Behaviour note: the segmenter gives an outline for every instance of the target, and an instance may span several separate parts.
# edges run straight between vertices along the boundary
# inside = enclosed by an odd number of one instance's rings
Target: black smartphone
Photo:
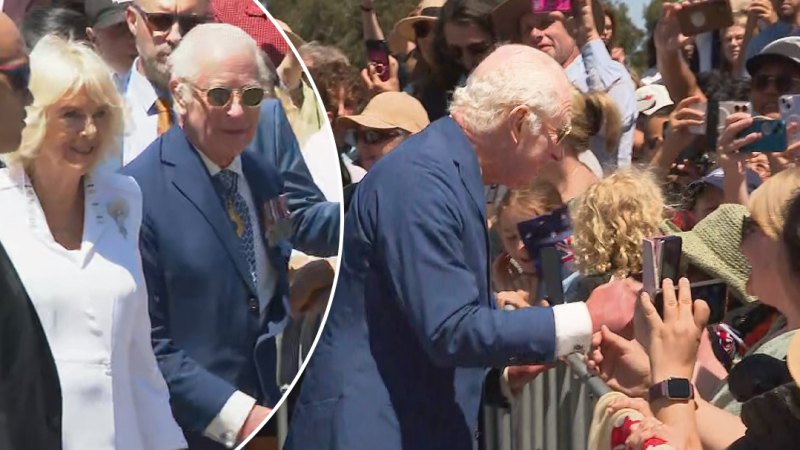
[[[727,312],[728,302],[728,286],[723,280],[717,279],[707,281],[694,283],[691,284],[691,295],[693,300],[703,299],[709,305],[710,313],[708,324],[716,324],[722,322]],[[654,299],[654,304],[660,316],[663,316],[663,289],[658,289],[655,294]],[[676,283],[675,289],[677,297],[678,287]]]
[[[682,248],[682,239],[678,236],[665,236],[658,239],[659,250],[658,251],[660,255],[658,265],[660,272],[659,279],[661,283],[666,279],[670,279],[677,284],[679,276]]]
[[[387,42],[383,40],[367,40],[366,45],[368,61],[371,63],[375,64],[376,71],[382,81],[387,81],[391,75],[390,73],[389,50]]]
[[[558,305],[564,303],[564,294],[562,280],[562,258],[560,252],[555,246],[550,247],[545,247],[540,250],[540,256],[542,268],[542,272],[540,278],[543,282],[546,296],[548,303],[552,306]]]

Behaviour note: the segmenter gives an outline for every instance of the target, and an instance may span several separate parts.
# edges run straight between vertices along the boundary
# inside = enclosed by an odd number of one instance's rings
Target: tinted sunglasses
[[[28,89],[31,75],[30,64],[26,62],[21,64],[9,65],[0,65],[0,72],[7,78],[9,83],[14,90],[21,91]]]
[[[800,78],[793,77],[788,75],[777,76],[764,74],[759,74],[752,78],[752,88],[759,91],[763,91],[772,85],[776,88],[779,93],[784,94],[795,90],[796,87],[800,91]]]
[[[373,145],[379,143],[384,142],[392,138],[399,136],[404,136],[406,132],[399,129],[386,130],[362,129],[350,129],[346,131],[345,142],[349,145],[355,147],[359,142],[363,142],[369,145]]]
[[[754,234],[755,232],[760,230],[760,226],[758,224],[753,218],[749,216],[745,216],[742,220],[741,229],[741,237],[740,244],[743,244],[747,238]]]
[[[208,104],[213,107],[226,107],[231,104],[233,97],[238,95],[240,104],[245,107],[258,107],[263,101],[265,94],[265,89],[258,87],[249,87],[241,89],[233,89],[225,87],[215,87],[205,90],[197,89],[204,94]]]
[[[140,6],[133,4],[132,7],[138,11],[145,19],[151,29],[156,32],[164,33],[169,31],[177,21],[181,34],[184,35],[198,25],[210,22],[211,20],[209,17],[190,14],[156,13],[151,13],[143,10]]]
[[[413,28],[415,35],[416,39],[424,39],[429,35],[432,30],[432,23],[426,20],[422,20],[413,24]]]

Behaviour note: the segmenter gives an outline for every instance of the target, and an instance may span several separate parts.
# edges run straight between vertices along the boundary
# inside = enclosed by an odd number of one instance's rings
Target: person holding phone
[[[761,53],[766,46],[775,41],[790,36],[797,35],[800,24],[800,3],[795,1],[773,0],[753,0],[747,10],[748,16],[757,21],[759,32],[747,45],[744,55],[746,61]]]
[[[607,148],[606,136],[596,136],[592,139],[590,148],[601,163],[611,162],[620,167],[629,166],[631,162],[636,120],[638,115],[635,92],[636,87],[626,67],[613,59],[601,38],[600,32],[605,28],[602,9],[598,0],[571,0],[571,11],[532,11],[530,0],[505,0],[492,11],[492,20],[499,39],[523,43],[546,53],[562,66],[571,82],[583,92],[598,91],[606,92],[613,99],[620,114],[622,126],[622,136],[615,148]]]

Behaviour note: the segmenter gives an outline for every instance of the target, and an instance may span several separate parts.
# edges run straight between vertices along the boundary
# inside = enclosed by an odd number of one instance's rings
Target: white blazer
[[[0,170],[0,237],[34,304],[49,342],[59,374],[63,400],[63,450],[171,450],[185,448],[187,443],[171,412],[167,386],[158,368],[151,345],[148,300],[139,251],[139,234],[142,217],[142,202],[140,189],[132,178],[116,174],[98,174],[85,177],[85,215],[82,245],[79,250],[69,251],[60,246],[52,237],[39,202],[23,169],[18,165]]]

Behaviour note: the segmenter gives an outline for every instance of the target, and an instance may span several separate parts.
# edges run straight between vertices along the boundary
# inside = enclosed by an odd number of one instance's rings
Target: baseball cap
[[[716,168],[700,179],[690,184],[689,188],[698,187],[701,185],[708,185],[713,186],[721,190],[724,190],[724,172],[722,168]],[[745,177],[748,193],[751,193],[761,185],[762,181],[758,174],[754,171],[748,168],[745,173]]]
[[[106,28],[126,21],[125,14],[127,8],[132,2],[132,0],[85,0],[85,13],[91,27],[98,28]]]
[[[406,40],[410,42],[415,42],[416,34],[414,28],[414,24],[423,21],[428,21],[432,22],[437,21],[441,10],[445,3],[445,0],[423,0],[419,5],[419,15],[404,18],[398,21],[395,26],[395,31]]]
[[[398,92],[386,92],[373,97],[361,113],[357,115],[342,116],[337,119],[337,123],[349,128],[360,126],[366,128],[379,130],[400,129],[413,134],[422,130],[430,124],[427,112],[419,101],[406,93]]]
[[[752,75],[766,62],[770,60],[781,59],[788,60],[800,67],[800,36],[790,36],[775,41],[764,47],[760,53],[747,60],[746,67],[749,74]]]
[[[666,107],[674,105],[672,100],[666,87],[662,85],[655,84],[644,86],[636,90],[636,99],[638,112],[647,116],[651,115]]]
[[[520,26],[520,21],[523,16],[532,11],[532,4],[531,0],[505,0],[497,5],[491,13],[491,19],[494,32],[497,39],[503,41],[519,42],[521,33]],[[592,0],[592,8],[595,24],[598,34],[602,35],[605,25],[605,15],[601,4],[599,0]]]

